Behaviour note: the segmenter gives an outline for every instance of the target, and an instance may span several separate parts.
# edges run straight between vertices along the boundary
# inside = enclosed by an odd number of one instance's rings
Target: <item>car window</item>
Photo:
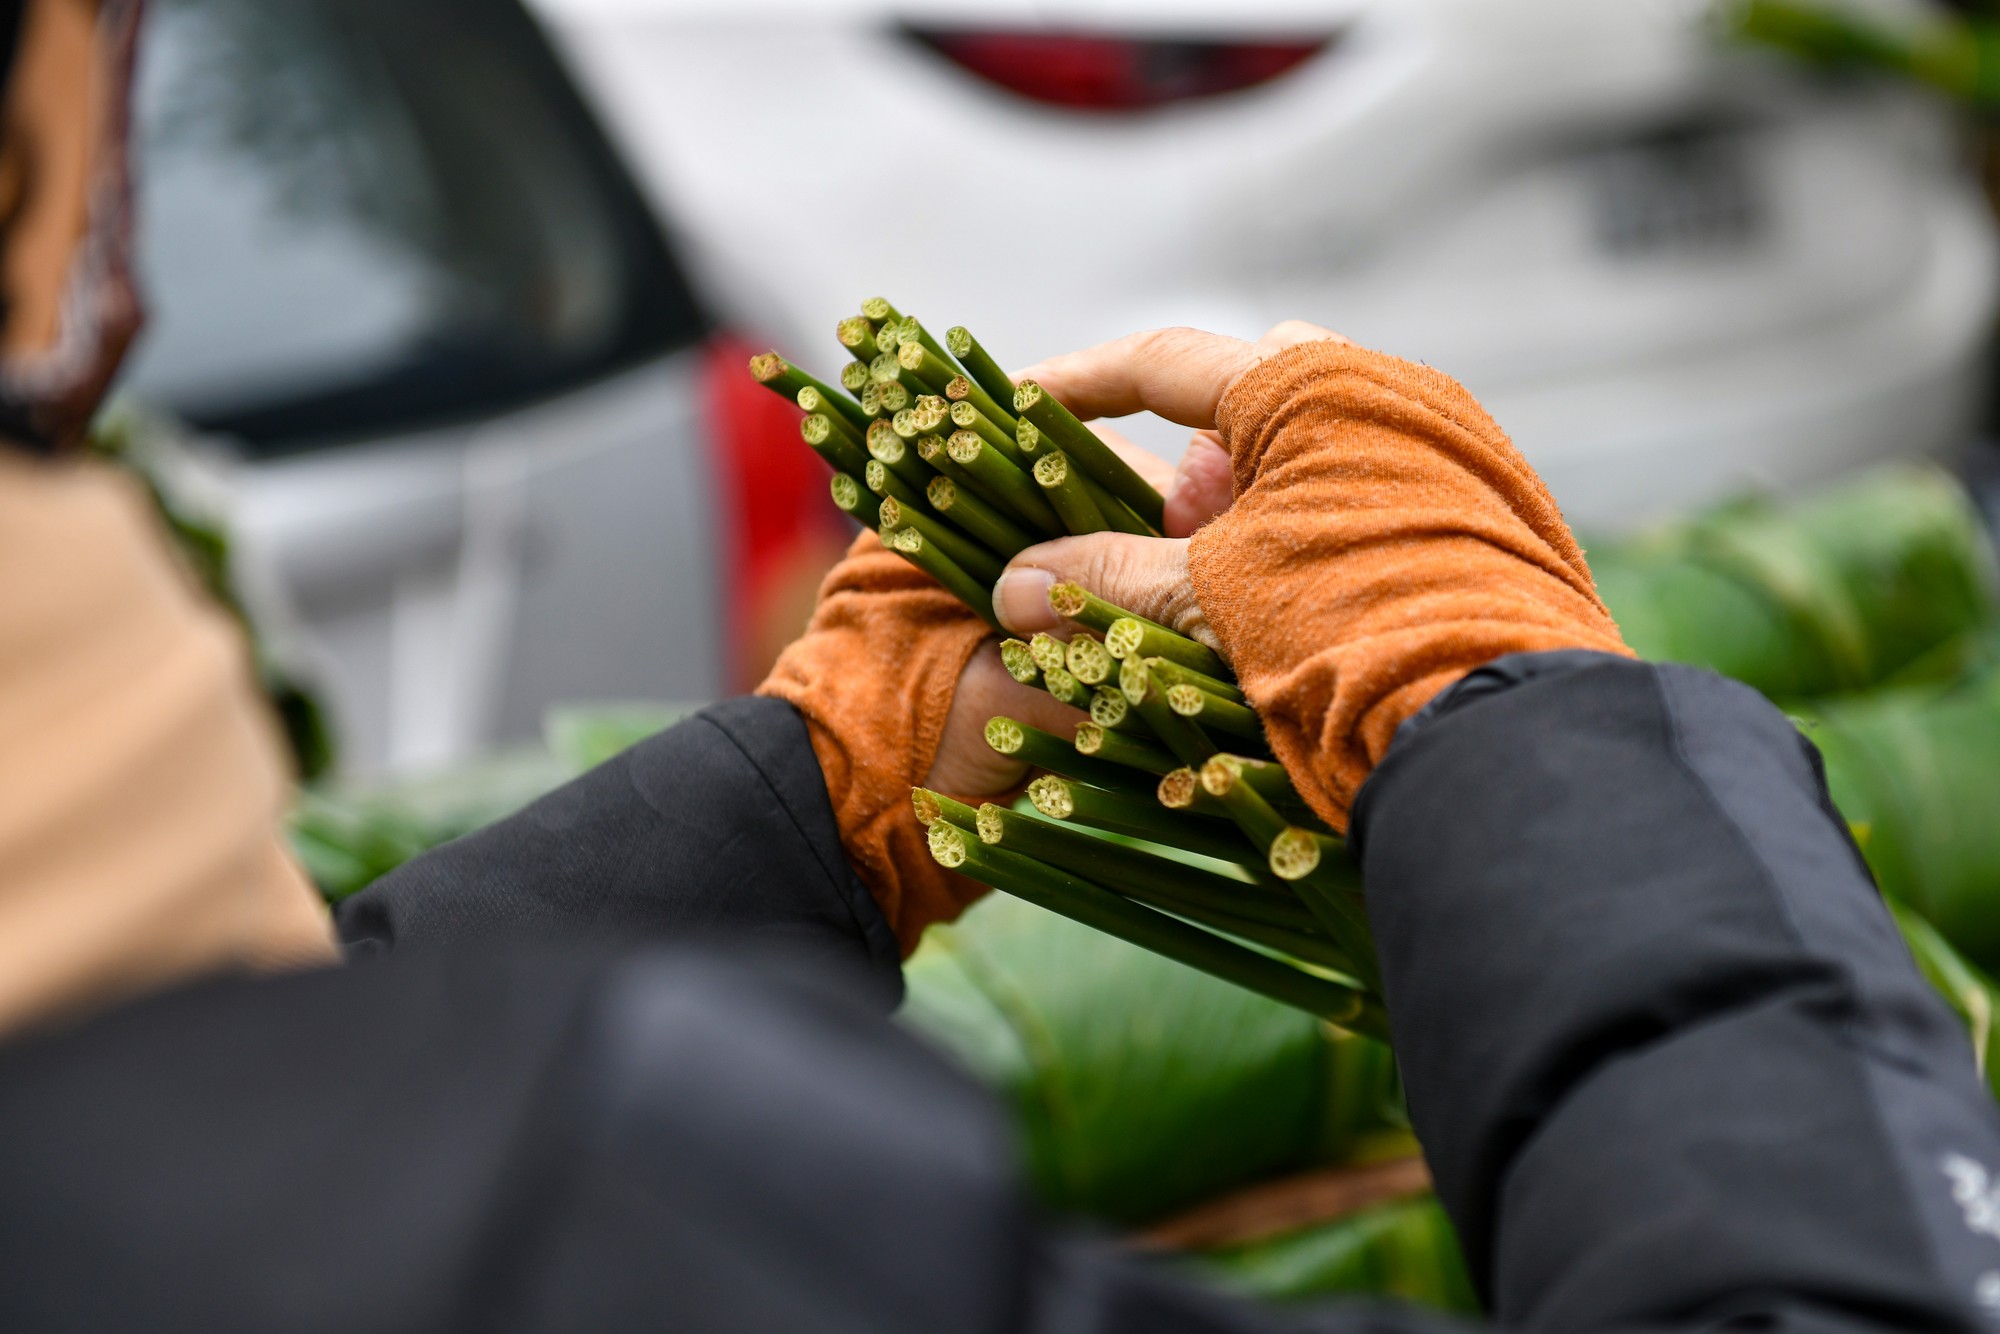
[[[239,435],[254,454],[288,453],[322,442],[476,416],[545,396],[701,335],[701,322],[652,220],[531,19],[509,0],[154,0],[142,39],[134,133],[139,216],[138,255],[150,322],[124,383],[129,390],[208,429]]]

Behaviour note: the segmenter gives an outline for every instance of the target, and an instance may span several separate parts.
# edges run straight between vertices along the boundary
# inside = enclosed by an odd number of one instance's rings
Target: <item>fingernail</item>
[[[1018,634],[1025,635],[1055,627],[1058,618],[1048,609],[1048,591],[1056,581],[1056,576],[1050,571],[1030,567],[1010,568],[1003,571],[993,590],[995,613],[1003,625]]]

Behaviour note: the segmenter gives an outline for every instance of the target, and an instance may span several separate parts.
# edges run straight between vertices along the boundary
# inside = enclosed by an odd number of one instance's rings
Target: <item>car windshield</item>
[[[476,416],[544,396],[699,335],[699,322],[653,223],[529,17],[508,0],[155,0],[143,38],[134,132],[139,215],[138,256],[150,323],[124,382],[130,393],[265,454]]]

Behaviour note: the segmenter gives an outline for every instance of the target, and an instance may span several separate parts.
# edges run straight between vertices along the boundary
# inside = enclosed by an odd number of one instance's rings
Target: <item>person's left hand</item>
[[[1026,780],[1027,768],[1023,763],[993,751],[984,740],[985,723],[995,715],[1004,715],[1068,739],[1086,715],[1055,700],[1044,691],[1015,682],[1002,665],[997,639],[989,639],[976,650],[960,675],[944,732],[924,785],[957,797],[989,797],[1009,792]],[[1180,478],[1165,462],[1106,427],[1093,428],[1152,485],[1170,494]],[[1051,615],[1023,634],[1024,638],[1038,629],[1056,629],[1057,618]],[[1046,613],[1046,592],[1051,579],[1041,585],[1038,596]],[[1060,545],[1060,541],[1031,549],[1038,550]],[[1017,627],[1003,615],[1003,623]],[[1131,541],[1158,541],[1132,537]]]

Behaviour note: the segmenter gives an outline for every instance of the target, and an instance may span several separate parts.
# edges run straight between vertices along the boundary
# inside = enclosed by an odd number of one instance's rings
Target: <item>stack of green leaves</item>
[[[981,882],[1353,1030],[1386,1038],[1375,960],[1356,875],[1341,840],[1309,810],[1271,755],[1260,723],[1223,660],[1208,646],[1109,604],[1075,584],[1056,585],[1049,606],[1075,628],[1067,641],[1045,634],[1001,646],[1010,674],[1090,714],[1068,741],[1003,716],[988,722],[988,744],[1043,772],[1029,787],[1032,809],[973,807],[924,789],[913,794],[935,860]],[[835,327],[850,360],[836,389],[770,352],[750,359],[752,377],[805,410],[800,435],[833,468],[832,499],[997,628],[989,589],[1007,562],[1029,545],[1058,536],[1110,530],[1157,536],[1164,500],[1130,466],[1035,381],[1015,384],[965,328],[951,328],[942,342],[879,297]]]
[[[1644,657],[1706,666],[1754,686],[1775,699],[1792,701],[1962,675],[1982,651],[2000,603],[1992,542],[1969,496],[1956,480],[1933,466],[1898,466],[1875,470],[1798,501],[1741,500],[1623,541],[1591,544],[1590,562],[1599,591],[1629,644]]]

